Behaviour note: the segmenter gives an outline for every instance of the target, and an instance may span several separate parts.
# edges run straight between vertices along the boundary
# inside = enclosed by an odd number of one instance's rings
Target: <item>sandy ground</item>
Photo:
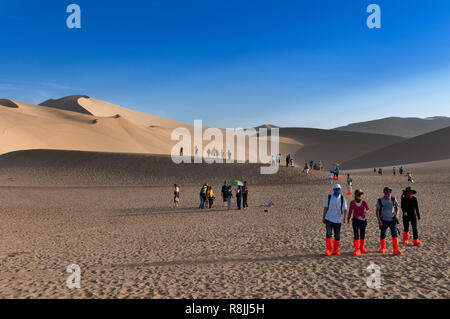
[[[277,178],[253,180],[250,186],[249,209],[244,211],[223,209],[219,194],[220,182],[216,178],[212,183],[217,197],[214,209],[197,210],[199,186],[204,181],[185,177],[199,175],[187,172],[181,184],[181,208],[172,208],[172,186],[141,183],[137,186],[122,185],[123,175],[116,184],[107,179],[109,185],[96,186],[100,180],[76,186],[84,175],[92,177],[92,171],[75,170],[68,178],[81,177],[71,185],[67,181],[63,186],[55,180],[43,178],[41,184],[36,183],[37,170],[29,165],[20,169],[0,170],[0,298],[449,298],[449,225],[447,219],[449,210],[450,166],[445,165],[427,175],[418,169],[415,177],[422,217],[418,227],[424,247],[402,246],[403,256],[393,256],[389,237],[388,242],[389,255],[377,254],[379,232],[374,214],[370,214],[367,235],[369,254],[357,257],[352,255],[353,245],[351,226],[343,225],[341,256],[325,257],[325,228],[321,221],[323,200],[331,189],[325,173],[314,172],[306,178],[298,169],[283,168]],[[374,177],[364,171],[353,172],[354,186],[363,188],[372,210],[384,185],[391,185],[397,198],[406,185],[406,177],[392,177],[387,171],[384,177]],[[78,264],[82,270],[81,289],[69,289],[66,285],[68,264]],[[367,268],[372,262],[381,267],[381,289],[370,289],[366,286]],[[271,199],[276,205],[267,212],[259,205]],[[185,170],[209,170],[199,164]],[[60,173],[60,181],[67,180],[67,174]],[[236,178],[231,169],[229,179]]]

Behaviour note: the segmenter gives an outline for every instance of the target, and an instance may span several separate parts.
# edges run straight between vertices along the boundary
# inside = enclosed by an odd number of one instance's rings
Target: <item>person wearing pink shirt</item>
[[[354,232],[354,250],[353,255],[358,256],[362,253],[367,253],[367,251],[364,246],[365,246],[365,233],[367,222],[365,214],[370,212],[367,201],[362,199],[364,192],[358,188],[355,192],[354,199],[350,203],[349,209],[349,213],[347,219],[347,223],[350,223],[350,218],[352,218],[352,225]]]

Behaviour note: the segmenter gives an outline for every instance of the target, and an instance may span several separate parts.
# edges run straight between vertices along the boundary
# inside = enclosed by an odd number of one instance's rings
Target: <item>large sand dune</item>
[[[346,126],[335,128],[335,130],[384,134],[387,134],[405,137],[413,137],[425,134],[437,130],[450,126],[450,118],[437,116],[439,117],[423,118],[409,118],[391,117],[370,121],[350,124]]]
[[[303,145],[297,152],[293,154],[298,165],[301,165],[312,160],[318,161],[321,160],[327,168],[331,167],[334,162],[341,163],[362,155],[376,149],[405,140],[401,137],[377,134],[365,133],[359,133],[340,131],[315,129],[309,128],[280,128],[280,136],[287,137],[292,139],[301,141]]]
[[[442,129],[400,142],[368,153],[343,163],[342,168],[362,168],[395,165],[400,165],[420,162],[435,161],[450,158],[450,127]]]

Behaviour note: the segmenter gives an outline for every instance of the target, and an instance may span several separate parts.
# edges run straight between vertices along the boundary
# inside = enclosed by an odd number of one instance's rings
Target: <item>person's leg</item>
[[[353,255],[357,255],[356,256],[360,255],[360,240],[359,236],[360,224],[360,220],[356,219],[353,219],[352,221],[352,225],[354,233],[354,250]]]
[[[417,219],[415,215],[411,218],[411,223],[413,231],[413,244],[416,246],[421,246],[422,244],[419,240],[417,225]]]
[[[333,253],[335,255],[339,255],[341,254],[339,250],[340,240],[340,235],[341,223],[332,223],[333,228],[334,232]]]
[[[230,209],[231,207],[231,199],[229,196],[227,199],[227,208]]]
[[[402,254],[401,250],[399,248],[398,232],[397,228],[397,224],[394,220],[389,223],[389,227],[391,232],[393,249],[393,253],[394,255],[398,255]]]
[[[409,216],[405,217],[404,215],[402,219],[403,221],[404,230],[403,235],[403,243],[405,244],[409,244],[409,223],[410,221]]]
[[[363,220],[365,221],[361,221],[360,234],[360,249],[361,253],[367,253],[367,251],[365,247],[365,241],[366,243],[365,235],[367,224],[367,220]]]
[[[326,231],[326,250],[325,254],[326,256],[330,256],[332,253],[333,248],[332,239],[332,223],[327,220],[325,221]]]
[[[382,223],[380,231],[380,247],[379,252],[382,253],[386,253],[386,236],[387,228],[389,227],[387,223],[384,221],[382,221]]]
[[[354,234],[354,240],[356,240],[360,239],[359,236],[359,229],[358,220],[356,219],[352,219],[352,226]]]

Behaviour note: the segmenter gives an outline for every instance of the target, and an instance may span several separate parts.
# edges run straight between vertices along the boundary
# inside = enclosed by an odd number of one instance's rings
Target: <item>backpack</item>
[[[341,214],[343,213],[342,208],[343,210],[344,198],[341,194]],[[327,211],[328,211],[331,199],[331,196],[333,195],[329,194],[328,196],[328,200]]]
[[[380,211],[381,212],[383,206],[382,203],[381,198],[379,198],[378,201],[378,203]],[[391,200],[393,204],[393,207],[395,207],[396,198],[395,197],[391,197]]]

